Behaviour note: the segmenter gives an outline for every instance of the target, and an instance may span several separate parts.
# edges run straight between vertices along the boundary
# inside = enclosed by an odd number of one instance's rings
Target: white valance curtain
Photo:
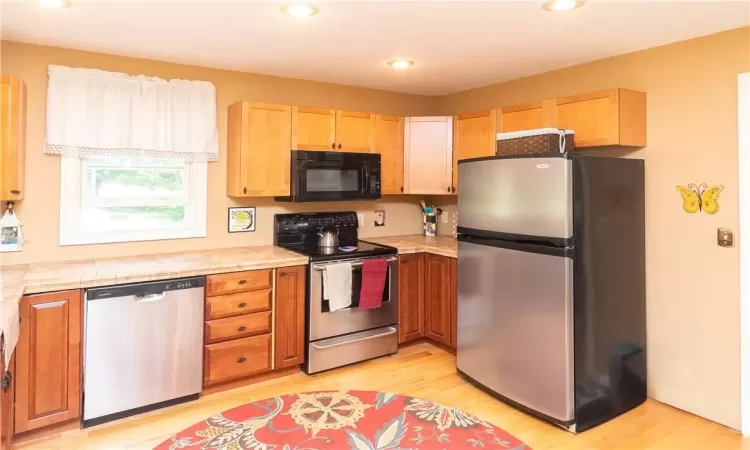
[[[218,133],[217,129],[215,87],[209,81],[165,80],[141,75],[135,76],[92,69],[74,68],[50,65],[49,70],[45,153],[69,156],[145,156],[180,159],[190,161],[218,161]]]

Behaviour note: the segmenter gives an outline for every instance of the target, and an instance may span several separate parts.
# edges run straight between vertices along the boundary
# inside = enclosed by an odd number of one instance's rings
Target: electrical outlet
[[[440,217],[441,217],[441,223],[446,224],[448,223],[448,214],[444,212]]]
[[[358,223],[360,227],[364,226],[365,217],[364,213],[357,213],[358,221]]]

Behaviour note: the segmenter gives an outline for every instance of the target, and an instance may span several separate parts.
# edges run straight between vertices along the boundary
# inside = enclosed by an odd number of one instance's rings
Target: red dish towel
[[[359,309],[374,309],[380,307],[382,303],[382,299],[386,276],[388,268],[388,262],[384,259],[377,259],[373,260],[364,260],[362,267],[362,280],[359,305]]]

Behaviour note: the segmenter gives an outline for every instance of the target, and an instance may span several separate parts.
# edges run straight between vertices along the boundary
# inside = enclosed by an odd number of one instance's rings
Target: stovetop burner
[[[348,258],[358,258],[385,255],[394,255],[398,252],[396,248],[361,241],[357,241],[355,245],[345,246],[341,246],[334,249],[325,249],[317,246],[305,245],[278,245],[284,248],[310,257],[311,261],[321,261]],[[347,247],[354,247],[354,250],[342,250]]]
[[[358,240],[358,221],[356,212],[331,212],[327,213],[281,214],[274,215],[274,244],[287,249],[307,256],[313,261],[320,261],[349,258],[356,258],[385,255],[394,255],[398,252],[395,248],[366,242]],[[322,248],[317,245],[318,239],[318,233],[324,226],[326,230],[338,230],[340,246],[335,249]]]

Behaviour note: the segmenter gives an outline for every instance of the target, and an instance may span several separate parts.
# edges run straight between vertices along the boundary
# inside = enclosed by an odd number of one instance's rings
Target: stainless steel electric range
[[[307,271],[306,306],[306,346],[303,370],[311,374],[397,352],[398,338],[398,267],[397,250],[391,247],[358,241],[358,221],[356,212],[332,212],[333,213],[277,214],[274,219],[274,245],[308,256],[310,260]],[[345,261],[352,264],[352,307],[331,312],[327,300],[323,299],[322,277],[325,266]],[[361,267],[364,260],[382,257],[388,261],[388,267],[382,305],[378,308],[365,310],[357,308],[362,280]],[[339,246],[334,248],[323,248],[318,246],[318,232],[325,229],[338,231]]]

